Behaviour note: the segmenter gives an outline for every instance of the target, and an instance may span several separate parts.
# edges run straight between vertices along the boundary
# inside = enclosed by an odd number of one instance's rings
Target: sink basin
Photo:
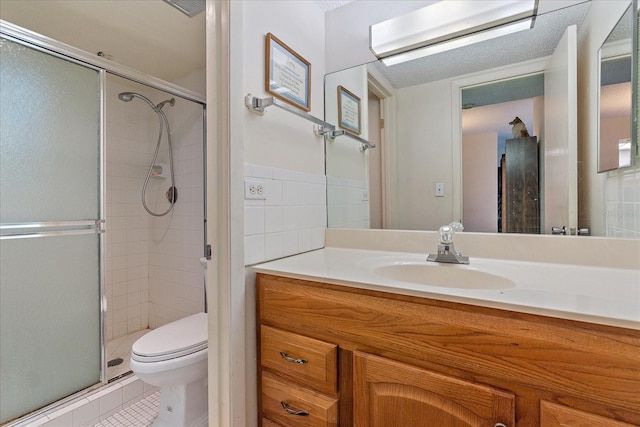
[[[376,275],[386,279],[417,284],[451,288],[472,289],[506,289],[515,287],[515,283],[507,278],[478,270],[472,267],[452,264],[429,263],[425,262],[419,262],[396,263],[377,267],[372,271]]]

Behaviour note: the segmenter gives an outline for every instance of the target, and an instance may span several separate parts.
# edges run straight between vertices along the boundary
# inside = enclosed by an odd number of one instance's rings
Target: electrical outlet
[[[247,179],[245,182],[245,199],[264,200],[266,199],[266,189],[264,181],[252,180]]]
[[[435,186],[435,196],[438,197],[444,197],[445,189],[444,183],[440,182],[437,182]]]
[[[367,189],[364,189],[362,192],[362,196],[361,201],[368,201],[369,199],[369,193]]]

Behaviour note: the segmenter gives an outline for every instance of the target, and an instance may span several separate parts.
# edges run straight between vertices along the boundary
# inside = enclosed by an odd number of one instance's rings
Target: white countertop
[[[364,250],[327,247],[317,250],[253,266],[255,272],[360,288],[409,295],[581,321],[640,330],[640,270],[577,265],[517,261],[471,257],[470,265],[427,263],[432,267],[441,269],[437,271],[441,277],[446,268],[500,276],[509,286],[491,289],[477,289],[469,282],[461,287],[438,286],[394,280],[380,274],[378,268],[398,264],[426,264],[426,254]]]

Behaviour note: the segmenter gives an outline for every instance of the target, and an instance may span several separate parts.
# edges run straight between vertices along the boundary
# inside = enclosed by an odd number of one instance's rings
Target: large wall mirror
[[[597,128],[597,98],[583,98],[579,93],[597,93],[599,68],[598,50],[633,1],[564,1],[540,0],[534,28],[391,66],[375,61],[326,75],[325,82],[325,120],[337,123],[337,86],[344,87],[361,99],[362,129],[360,136],[377,146],[366,150],[346,136],[326,140],[328,226],[338,228],[381,228],[411,230],[437,230],[441,225],[460,220],[468,232],[561,233],[640,239],[640,196],[640,174],[637,162],[629,167],[598,174],[598,135],[590,135],[590,126]],[[528,144],[525,154],[523,139],[516,138],[514,118],[519,117],[527,128]],[[514,188],[505,185],[514,183],[517,178],[505,178],[504,156],[508,165],[522,164],[514,175],[523,177]],[[636,0],[628,17],[638,21]],[[637,54],[632,54],[626,65],[637,62]],[[627,112],[627,122],[638,120]],[[626,131],[633,144],[638,139]]]

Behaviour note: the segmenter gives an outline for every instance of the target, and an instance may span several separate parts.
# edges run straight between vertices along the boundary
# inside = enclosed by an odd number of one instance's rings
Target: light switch
[[[440,182],[437,182],[435,186],[435,196],[438,197],[444,197],[445,188],[444,183]]]

